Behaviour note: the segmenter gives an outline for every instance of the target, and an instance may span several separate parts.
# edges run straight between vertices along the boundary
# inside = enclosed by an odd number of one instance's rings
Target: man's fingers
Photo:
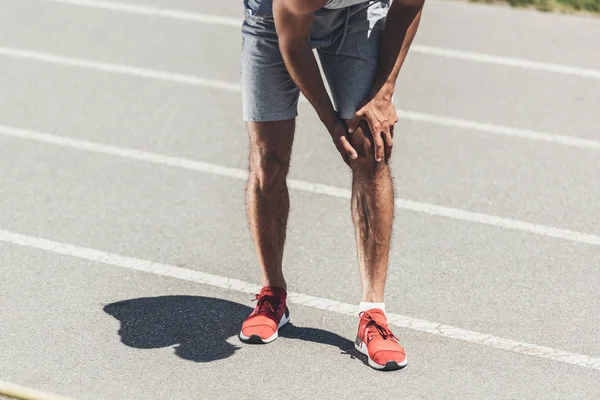
[[[382,161],[384,154],[384,140],[383,142],[381,131],[372,131],[372,135],[375,148],[374,150],[375,160],[378,162]]]
[[[349,158],[354,160],[357,158],[357,154],[355,150],[351,145],[345,136],[341,136],[339,140],[341,148],[348,156]]]
[[[382,129],[378,121],[375,120],[370,116],[368,114],[366,120],[373,139],[373,143],[375,147],[374,152],[374,157],[377,162],[381,161],[383,157],[384,149],[384,145],[383,141],[381,137],[381,133]]]
[[[359,111],[355,113],[354,116],[348,125],[348,132],[351,133],[352,133],[357,129],[358,125],[363,118],[363,114]]]
[[[385,149],[386,159],[390,159],[392,154],[393,142],[393,126],[389,128],[389,132],[386,132],[383,136],[385,143]]]

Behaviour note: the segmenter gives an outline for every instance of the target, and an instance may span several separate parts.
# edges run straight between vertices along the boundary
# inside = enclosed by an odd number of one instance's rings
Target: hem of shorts
[[[277,114],[273,115],[263,116],[259,116],[255,115],[249,116],[244,115],[242,119],[246,122],[271,122],[288,120],[296,118],[299,115],[296,111],[291,113]]]
[[[348,114],[344,113],[338,113],[339,118],[343,120],[350,120],[354,118],[354,112],[349,112]]]

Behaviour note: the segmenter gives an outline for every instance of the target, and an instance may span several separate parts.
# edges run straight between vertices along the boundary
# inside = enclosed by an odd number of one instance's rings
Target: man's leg
[[[353,172],[352,195],[352,215],[355,227],[358,257],[361,274],[362,292],[362,301],[359,306],[359,326],[355,346],[359,351],[368,356],[368,365],[379,370],[394,370],[404,367],[407,363],[404,349],[389,328],[383,302],[388,263],[394,208],[394,192],[390,169],[387,161],[375,162],[372,138],[366,123],[362,121],[356,131],[350,135],[350,142],[357,151],[358,159],[349,161]]]
[[[286,179],[289,168],[295,125],[295,118],[271,122],[247,122],[250,141],[249,175],[246,194],[248,220],[262,272],[262,289],[256,296],[257,303],[253,311],[243,324],[239,336],[240,340],[247,343],[263,344],[271,342],[277,338],[279,329],[289,321],[289,311],[286,305],[287,289],[282,270],[282,263],[289,206],[289,196]]]
[[[355,227],[358,257],[361,275],[363,301],[359,305],[359,324],[354,347],[368,357],[369,366],[379,370],[391,370],[405,367],[406,361],[404,350],[388,326],[383,301],[387,272],[394,207],[394,192],[390,169],[386,161],[375,162],[372,136],[364,120],[349,138],[351,144],[357,152],[359,158],[348,161],[353,173],[352,188],[352,216]],[[318,17],[322,19],[319,23],[313,23],[313,27],[330,27],[344,31],[330,34],[338,39],[318,49],[322,67],[327,77],[339,116],[348,122],[371,92],[377,69],[381,39],[388,7],[382,2],[372,2],[366,7],[362,4],[333,13],[321,13]],[[318,37],[328,36],[319,33]]]
[[[384,161],[379,163],[375,161],[371,136],[366,123],[362,122],[359,127],[350,137],[351,144],[357,150],[358,158],[350,162],[353,174],[351,207],[356,236],[358,258],[361,275],[362,293],[362,302],[383,303],[394,211],[394,189],[389,165]]]
[[[282,262],[289,209],[289,197],[286,178],[288,172],[294,135],[295,119],[282,121],[268,122],[247,122],[250,141],[249,177],[246,192],[248,220],[262,272],[262,286],[267,286],[287,289],[285,280],[282,271]]]
[[[248,220],[262,274],[263,287],[256,296],[255,308],[242,324],[239,336],[240,340],[247,343],[269,343],[277,338],[279,329],[289,321],[289,311],[286,305],[287,295],[286,284],[282,271],[282,263],[289,206],[289,198],[286,178],[289,167],[299,95],[299,90],[287,70],[278,46],[278,39],[272,12],[272,2],[264,0],[244,1],[245,17],[242,28],[241,75],[243,118],[247,123],[250,145],[249,176],[246,195]]]
[[[239,337],[245,343],[270,343],[278,337],[278,330],[289,321],[289,312],[286,305],[286,284],[282,271],[282,263],[289,206],[288,189],[286,183],[292,147],[299,94],[299,90],[287,71],[278,44],[278,40],[271,9],[271,1],[245,0],[245,18],[242,28],[241,77],[243,115],[248,127],[250,143],[250,165],[246,196],[249,225],[256,249],[262,275],[263,286],[256,296],[255,308],[242,324]]]

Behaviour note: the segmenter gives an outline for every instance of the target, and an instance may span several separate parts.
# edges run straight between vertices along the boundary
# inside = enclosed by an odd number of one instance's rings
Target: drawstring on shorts
[[[349,27],[349,22],[351,15],[352,7],[347,7],[346,10],[346,19],[345,19],[343,35],[340,43],[334,55],[338,55],[344,45],[346,41]],[[368,4],[356,12],[359,12],[379,2],[384,5],[390,7],[390,0],[372,0],[367,2]]]
[[[349,21],[351,14],[351,7],[347,7],[346,16],[344,27],[343,35],[340,43],[334,55],[338,55],[346,41],[347,33],[349,26]]]

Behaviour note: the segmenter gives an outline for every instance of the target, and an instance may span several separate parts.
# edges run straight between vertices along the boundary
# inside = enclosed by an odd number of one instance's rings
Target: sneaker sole
[[[365,344],[357,337],[354,344],[356,350],[363,354],[367,356],[369,366],[376,370],[383,371],[387,371],[398,370],[404,368],[407,364],[407,360],[406,356],[402,363],[398,363],[395,361],[388,361],[385,365],[381,365],[373,361],[368,354],[368,350]]]
[[[285,312],[280,321],[278,325],[278,329],[274,333],[273,335],[266,339],[261,338],[257,335],[246,336],[240,331],[238,336],[241,341],[248,344],[267,344],[272,342],[278,338],[278,332],[280,328],[287,324],[290,320],[289,310],[286,308]]]

